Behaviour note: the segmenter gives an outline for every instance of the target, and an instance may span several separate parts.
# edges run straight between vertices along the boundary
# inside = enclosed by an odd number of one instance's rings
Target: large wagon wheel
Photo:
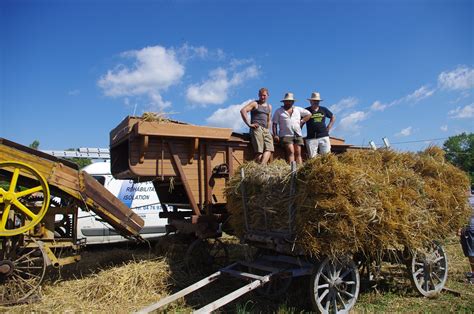
[[[322,313],[346,313],[354,306],[358,297],[360,286],[359,272],[355,264],[351,259],[347,258],[336,261],[325,258],[320,264],[316,271],[312,276],[310,289],[311,293],[311,299],[313,303],[314,309]]]
[[[21,236],[15,236],[13,237],[5,237],[0,241],[1,245],[0,254],[1,254],[0,267],[0,304],[4,305],[11,304],[20,303],[27,300],[36,290],[42,282],[46,268],[46,252],[39,246],[30,247],[22,246]]]
[[[446,253],[443,247],[439,243],[433,242],[425,249],[427,250],[413,252],[412,257],[408,266],[412,283],[420,294],[427,297],[433,297],[440,293],[444,286],[447,280],[448,270],[448,262]]]
[[[187,250],[184,261],[187,271],[191,274],[207,275],[227,265],[229,261],[229,254],[226,245],[218,239],[197,239],[191,243],[191,244]]]
[[[3,175],[0,181],[0,219],[0,235],[1,237],[18,235],[32,229],[35,225],[39,223],[46,213],[49,206],[50,196],[49,188],[47,183],[43,176],[34,168],[24,163],[11,161],[13,162],[0,162],[0,173],[7,173],[12,175]],[[26,197],[35,193],[42,194],[44,200],[41,204],[41,206],[27,207],[27,202]],[[8,223],[9,221],[14,223]]]

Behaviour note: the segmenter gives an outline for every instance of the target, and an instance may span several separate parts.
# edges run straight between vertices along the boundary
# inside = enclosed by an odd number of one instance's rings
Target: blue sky
[[[1,0],[0,8],[0,136],[27,145],[38,139],[41,148],[58,150],[81,147],[108,147],[109,131],[128,115],[140,115],[146,111],[165,112],[172,118],[193,124],[231,127],[238,131],[246,131],[237,111],[256,96],[260,86],[270,89],[270,102],[276,111],[285,92],[293,92],[299,106],[305,106],[312,91],[320,92],[326,106],[336,114],[336,126],[331,135],[343,138],[350,144],[367,145],[370,139],[381,145],[381,137],[388,137],[394,148],[402,150],[419,150],[430,144],[442,144],[445,138],[463,132],[474,132],[474,74],[473,1],[448,0],[419,1],[243,1],[87,1]]]

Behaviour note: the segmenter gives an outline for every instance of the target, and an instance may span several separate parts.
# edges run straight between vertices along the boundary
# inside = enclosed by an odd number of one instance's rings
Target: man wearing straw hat
[[[267,88],[261,88],[258,95],[259,99],[251,102],[245,106],[240,110],[241,116],[246,125],[249,126],[252,145],[255,152],[255,160],[262,164],[266,164],[270,158],[272,153],[274,150],[273,140],[269,131],[269,127],[271,118],[272,107],[267,101],[269,94]],[[248,122],[248,112],[250,112],[251,119]]]
[[[306,124],[307,126],[307,132],[306,145],[309,157],[312,158],[318,154],[318,149],[320,154],[325,154],[330,152],[331,148],[329,132],[335,121],[335,117],[331,111],[325,107],[318,105],[322,100],[319,93],[313,92],[308,100],[309,100],[312,105],[306,108],[311,114],[311,117]],[[326,118],[330,119],[329,123],[326,127]]]
[[[298,164],[302,164],[301,148],[304,144],[302,134],[301,126],[311,117],[311,113],[307,110],[293,105],[295,101],[293,93],[286,93],[282,101],[284,105],[275,111],[273,118],[273,130],[274,138],[276,142],[282,141],[281,142],[285,150],[288,162],[296,161]]]

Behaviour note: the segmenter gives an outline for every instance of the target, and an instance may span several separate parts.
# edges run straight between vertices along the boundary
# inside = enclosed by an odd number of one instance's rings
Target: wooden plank
[[[145,158],[145,154],[148,150],[149,142],[149,138],[146,134],[145,136],[141,136],[140,139],[139,158],[139,163],[141,164],[144,162]]]
[[[149,122],[141,121],[136,125],[137,134],[141,135],[160,136],[179,138],[195,138],[218,139],[225,140],[229,139],[232,133],[232,129],[228,128],[220,128],[189,125],[170,123]]]
[[[228,147],[227,145],[226,159],[226,163],[228,167],[229,175],[232,175],[234,171],[233,162],[233,148],[229,145]]]
[[[212,175],[211,162],[210,148],[208,147],[210,146],[209,142],[206,142],[205,149],[205,177],[204,175],[205,182],[204,180],[205,188],[205,202],[206,210],[209,214],[209,208],[208,208],[212,203],[212,190],[209,184]]]
[[[185,174],[181,165],[181,162],[177,154],[175,154],[174,155],[172,146],[168,141],[169,150],[173,157],[173,160],[178,172],[185,189],[185,191],[188,197],[188,199],[193,210],[196,215],[201,215],[201,212],[197,205],[192,192]]]
[[[84,189],[83,191],[87,199],[86,200],[87,204],[96,205],[89,209],[96,213],[118,231],[127,236],[137,236],[144,225],[143,219],[126,206],[96,180],[86,172],[82,171],[81,173],[81,177],[84,181]]]
[[[191,141],[190,146],[189,160],[188,163],[191,164],[192,164],[194,159],[194,156],[199,147],[199,138],[195,138]]]

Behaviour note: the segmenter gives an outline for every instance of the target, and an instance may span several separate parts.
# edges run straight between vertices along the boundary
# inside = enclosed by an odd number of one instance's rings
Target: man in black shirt
[[[309,100],[312,106],[305,108],[311,112],[311,118],[306,122],[307,128],[307,133],[306,146],[310,158],[315,157],[318,153],[318,149],[320,154],[325,154],[330,152],[331,148],[329,132],[335,121],[335,115],[328,109],[319,105],[322,100],[319,93],[313,92],[308,100]],[[326,127],[326,118],[330,119],[329,123]]]

